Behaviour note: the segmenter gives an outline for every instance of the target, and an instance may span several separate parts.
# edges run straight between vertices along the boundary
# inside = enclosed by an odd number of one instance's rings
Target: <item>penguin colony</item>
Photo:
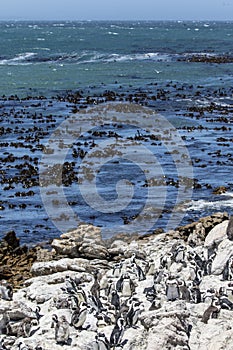
[[[223,285],[220,289],[210,288],[204,291],[200,287],[203,277],[211,274],[212,263],[216,255],[217,247],[205,248],[201,246],[197,247],[182,244],[177,241],[165,254],[158,257],[157,267],[155,258],[141,256],[139,252],[134,253],[130,257],[111,264],[112,268],[104,274],[96,270],[92,272],[92,280],[87,282],[79,275],[72,277],[67,274],[60,288],[60,293],[52,299],[53,314],[50,319],[50,327],[54,329],[54,344],[70,346],[72,348],[71,330],[75,330],[77,337],[85,330],[93,331],[93,324],[95,324],[93,342],[89,349],[99,350],[123,349],[129,340],[124,336],[128,328],[136,328],[141,324],[140,316],[143,311],[152,311],[160,309],[163,302],[172,303],[178,300],[183,300],[193,305],[202,303],[206,305],[204,313],[200,316],[202,322],[206,324],[212,318],[218,318],[222,309],[233,311],[233,255],[229,257],[224,267],[221,278]],[[38,343],[32,348],[23,340],[31,337],[39,328],[42,316],[39,306],[35,310],[31,310],[31,317],[27,317],[17,322],[12,322],[8,314],[3,314],[0,320],[0,350],[7,350],[11,349],[5,342],[6,338],[22,339],[14,349],[23,350],[44,350]],[[1,300],[10,301],[14,298],[12,288],[6,281],[2,281],[0,287]],[[192,329],[191,323],[186,330],[188,337]],[[111,330],[110,334],[105,334],[104,329],[109,326]]]

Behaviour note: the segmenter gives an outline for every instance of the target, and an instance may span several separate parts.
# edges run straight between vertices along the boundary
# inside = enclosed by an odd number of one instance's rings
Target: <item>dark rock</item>
[[[218,195],[225,193],[226,193],[227,189],[225,186],[220,186],[218,187],[213,190],[213,194]]]
[[[198,238],[203,241],[204,241],[207,235],[213,227],[222,222],[229,219],[229,215],[225,212],[223,213],[219,212],[214,214],[200,219],[196,222],[183,226],[177,228],[176,231],[178,231],[180,236],[186,240],[188,240],[189,236],[194,233],[194,231],[198,232],[199,233],[199,237]],[[232,225],[232,232],[233,230],[233,223]]]
[[[20,244],[19,241],[19,240],[16,236],[15,232],[12,230],[13,231],[9,231],[3,239],[5,241],[6,241],[9,246],[14,249],[18,248]]]

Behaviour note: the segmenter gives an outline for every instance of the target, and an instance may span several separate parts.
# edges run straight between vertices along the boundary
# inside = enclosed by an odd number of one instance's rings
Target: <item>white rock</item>
[[[76,259],[64,258],[56,261],[40,262],[35,262],[32,266],[31,271],[34,276],[41,276],[48,275],[59,272],[66,271],[70,270],[80,272],[85,272],[89,264],[88,260],[84,259]]]
[[[217,275],[223,274],[222,273],[226,263],[229,258],[233,253],[233,241],[231,241],[226,238],[219,244],[217,254],[213,262],[211,272],[212,270],[212,274]]]
[[[215,226],[209,233],[206,237],[205,239],[204,246],[206,247],[210,247],[214,244],[213,243],[219,244],[223,239],[227,238],[226,231],[229,221],[230,220],[226,220],[221,223]]]

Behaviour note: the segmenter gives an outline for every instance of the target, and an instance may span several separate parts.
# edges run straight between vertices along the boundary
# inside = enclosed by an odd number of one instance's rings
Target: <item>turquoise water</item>
[[[192,83],[212,84],[219,85],[219,79],[227,77],[227,84],[232,85],[232,65],[211,65],[181,62],[177,61],[192,54],[223,55],[232,55],[233,23],[215,22],[106,22],[66,22],[62,23],[44,22],[18,22],[10,23],[1,21],[0,26],[1,47],[0,54],[0,94],[19,94],[23,96],[32,90],[41,94],[50,95],[57,91],[68,89],[82,89],[89,86],[107,84],[109,88],[116,82],[120,84],[141,87],[148,83],[169,80]]]
[[[83,110],[90,105],[108,99],[108,91],[112,91],[115,101],[132,101],[158,112],[175,126],[189,154],[193,173],[193,193],[188,202],[177,200],[178,190],[178,175],[176,166],[172,160],[172,153],[166,152],[165,145],[152,141],[145,130],[140,131],[144,138],[142,143],[155,154],[161,165],[164,177],[160,184],[157,201],[163,200],[159,197],[163,191],[167,191],[164,207],[154,229],[160,227],[166,230],[169,217],[184,213],[183,224],[220,210],[232,211],[233,201],[232,161],[233,99],[233,63],[188,62],[192,56],[221,57],[232,57],[233,22],[12,22],[0,22],[0,146],[1,150],[0,169],[0,189],[1,193],[0,208],[0,236],[10,229],[14,229],[23,242],[28,244],[48,240],[60,234],[59,227],[45,210],[40,191],[38,177],[43,146],[58,126],[76,110]],[[125,160],[109,162],[103,166],[97,180],[97,186],[100,194],[106,201],[117,199],[116,183],[126,177],[135,187],[132,205],[118,212],[104,213],[96,208],[91,208],[81,196],[78,179],[78,171],[82,160],[77,154],[79,146],[87,153],[91,152],[93,140],[98,143],[104,140],[115,140],[114,132],[121,138],[135,138],[138,131],[130,126],[107,125],[104,136],[91,133],[89,138],[75,142],[67,155],[67,179],[64,191],[67,199],[75,213],[79,214],[82,221],[101,226],[108,238],[120,224],[125,232],[131,231],[128,223],[139,214],[143,207],[149,191],[144,173]],[[56,220],[65,221],[69,230],[69,216],[62,206],[55,194],[53,199],[55,209],[60,215]],[[227,192],[220,196],[214,195],[213,190],[219,186],[226,186]],[[81,98],[74,99],[76,91]]]

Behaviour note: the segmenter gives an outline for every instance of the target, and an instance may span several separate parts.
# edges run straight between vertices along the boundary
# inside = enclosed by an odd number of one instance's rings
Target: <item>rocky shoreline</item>
[[[103,242],[100,229],[91,225],[82,225],[74,231],[65,234],[51,242],[52,251],[39,246],[31,249],[20,246],[18,240],[13,232],[8,233],[1,243],[0,328],[0,349],[44,349],[78,349],[82,350],[101,349],[137,349],[141,350],[152,349],[231,349],[233,332],[231,323],[233,306],[232,259],[233,243],[226,229],[230,227],[228,213],[215,213],[196,222],[168,232],[138,236],[121,235]],[[13,283],[13,298],[10,292]]]

